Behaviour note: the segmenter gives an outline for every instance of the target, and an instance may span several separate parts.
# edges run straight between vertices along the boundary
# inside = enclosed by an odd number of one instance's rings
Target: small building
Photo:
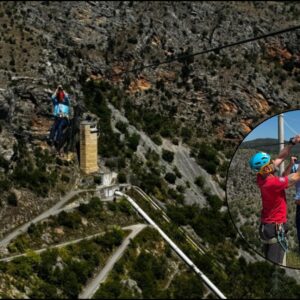
[[[80,169],[86,174],[96,173],[99,169],[98,164],[98,132],[97,125],[87,121],[83,121],[80,125]]]
[[[108,185],[116,184],[118,173],[114,172],[102,172],[100,173],[101,177],[101,184],[105,186],[110,186]]]

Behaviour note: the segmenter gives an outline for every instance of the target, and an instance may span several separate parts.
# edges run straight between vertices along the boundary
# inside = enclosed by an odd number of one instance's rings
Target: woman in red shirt
[[[287,241],[285,235],[287,231],[287,204],[286,200],[285,189],[300,181],[300,171],[286,176],[275,176],[275,173],[278,167],[290,153],[291,149],[295,144],[300,142],[300,135],[298,135],[293,138],[291,138],[289,144],[281,151],[276,159],[271,161],[270,155],[264,152],[260,152],[253,155],[249,161],[250,167],[257,172],[257,184],[261,192],[262,201],[261,222],[259,231],[261,239],[264,244],[264,251],[266,258],[274,262],[281,264],[285,266],[286,262]]]

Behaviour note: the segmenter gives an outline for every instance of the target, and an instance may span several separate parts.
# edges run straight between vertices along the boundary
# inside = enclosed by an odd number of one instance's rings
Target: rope
[[[205,54],[212,52],[217,52],[223,49],[228,48],[234,46],[240,45],[254,41],[255,41],[269,37],[274,36],[292,31],[300,29],[300,25],[296,25],[296,26],[291,27],[277,31],[262,35],[256,37],[250,38],[244,40],[238,41],[209,49],[194,53],[185,55],[180,55],[174,58],[166,60],[162,62],[156,63],[151,64],[140,67],[134,68],[117,74],[118,76],[121,75],[128,73],[134,72],[141,71],[148,68],[156,67],[160,65],[167,64],[177,61],[182,60],[200,55]]]
[[[278,228],[276,228],[277,234],[277,238],[279,243],[285,252],[286,251],[288,250],[288,242],[285,235],[285,231],[283,225],[281,224],[280,223]]]
[[[298,135],[299,133],[294,130],[289,124],[286,120],[287,119],[283,119],[284,123],[289,130],[295,134]],[[274,146],[277,145],[284,144],[288,144],[288,142],[285,142],[281,143],[268,144],[262,145],[258,145],[258,147]],[[242,146],[241,144],[241,147],[247,148],[246,146]],[[252,146],[248,146],[248,148],[250,147]]]
[[[288,122],[284,119],[284,121],[285,125],[289,128],[287,129],[291,129],[289,130],[292,131],[292,132],[297,135],[300,133],[298,133],[290,126]]]

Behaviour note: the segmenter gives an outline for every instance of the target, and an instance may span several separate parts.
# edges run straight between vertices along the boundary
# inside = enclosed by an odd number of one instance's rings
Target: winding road
[[[58,203],[29,222],[26,223],[16,229],[0,241],[0,247],[4,247],[8,245],[9,242],[27,230],[30,225],[57,214],[64,210],[70,210],[78,206],[73,204],[63,207],[70,199],[79,194],[85,192],[95,192],[103,190],[105,195],[112,199],[111,195],[107,195],[112,193],[119,196],[124,196],[142,215],[148,223],[155,227],[182,259],[187,262],[202,279],[206,283],[210,290],[217,294],[219,298],[226,298],[218,289],[194,264],[165,234],[150,218],[144,211],[139,211],[141,210],[133,200],[125,194],[119,192],[119,189],[126,186],[125,190],[130,185],[112,185],[110,186],[102,186],[97,188],[72,191],[60,199]],[[112,269],[117,261],[119,260],[130,243],[130,239],[134,238],[136,235],[148,225],[144,224],[137,224],[122,228],[132,230],[132,231],[125,239],[121,245],[113,254],[109,259],[104,267],[97,276],[89,281],[80,294],[78,298],[85,299],[90,299],[98,289],[101,283],[105,281],[109,273]],[[146,201],[150,202],[152,207],[156,210],[159,210],[165,220],[170,224],[171,221],[162,208],[153,201],[143,190],[136,186],[132,186]],[[50,247],[37,250],[36,253],[40,253],[49,249],[62,247],[95,237],[104,233],[102,232],[90,236],[66,242]],[[202,254],[206,253],[181,228],[178,229],[184,234],[187,241]],[[28,253],[25,253],[0,259],[3,262],[7,262],[19,257],[24,256]]]
[[[96,237],[105,234],[105,232],[102,232],[95,234],[82,238],[66,242],[52,246],[44,248],[37,250],[32,250],[36,253],[39,254],[47,250],[51,249],[64,247],[73,244],[78,243],[84,240],[88,240]],[[27,253],[23,253],[21,254],[20,254],[3,258],[0,259],[0,262],[8,262],[13,260],[19,257],[22,257],[27,255]],[[124,227],[123,229],[125,229]]]
[[[56,204],[44,212],[33,219],[15,229],[10,233],[0,240],[0,248],[5,248],[10,242],[21,234],[25,233],[28,229],[31,224],[35,224],[51,216],[59,214],[62,211],[66,209],[61,209],[67,202],[75,196],[82,193],[87,192],[95,192],[111,188],[112,189],[113,189],[118,185],[112,185],[110,186],[103,186],[93,189],[81,189],[73,191],[71,191],[66,195],[62,197],[61,198]]]
[[[39,249],[40,250],[32,250],[36,253],[39,254],[47,250],[56,248],[60,248],[65,247],[69,245],[78,243],[84,240],[89,240],[94,238],[98,236],[104,235],[107,231],[103,231],[105,232],[100,232],[92,235],[70,241],[65,242],[57,245]],[[23,253],[21,254],[20,254],[3,258],[0,259],[0,262],[8,262],[13,260],[19,257],[22,257],[27,255],[27,253]],[[121,228],[124,230],[135,230],[141,226],[146,226],[148,225],[140,224],[135,224],[137,225],[133,225]]]
[[[81,292],[78,297],[80,299],[91,299],[98,289],[101,283],[105,281],[105,280],[117,261],[120,259],[124,252],[127,248],[129,244],[131,239],[132,239],[137,235],[146,227],[149,225],[143,224],[138,224],[136,225],[129,226],[125,228],[122,229],[131,229],[132,231],[125,239],[121,245],[113,254],[109,259],[104,267],[99,274],[86,285]]]

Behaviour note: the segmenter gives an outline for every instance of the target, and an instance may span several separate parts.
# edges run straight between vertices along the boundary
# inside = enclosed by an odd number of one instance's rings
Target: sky
[[[252,130],[243,141],[248,141],[253,140],[259,138],[273,138],[278,139],[278,115],[270,118],[259,125]],[[296,135],[296,133],[300,133],[300,110],[296,110],[294,111],[290,111],[283,113],[284,117],[284,139],[287,140]]]

